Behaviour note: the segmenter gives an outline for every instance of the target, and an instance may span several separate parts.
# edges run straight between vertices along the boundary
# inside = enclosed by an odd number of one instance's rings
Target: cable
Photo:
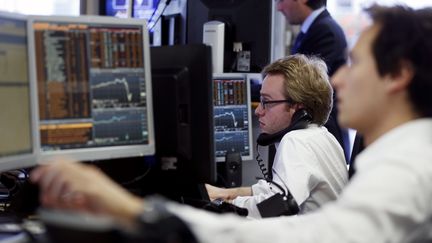
[[[170,4],[171,0],[165,0],[165,5],[157,18],[153,23],[150,18],[149,21],[149,31],[152,31],[153,29],[156,25],[162,16],[168,5]],[[155,11],[156,13],[159,8],[159,6],[161,2],[159,2],[157,7]]]
[[[158,7],[156,7],[148,20],[149,24],[150,22],[153,18],[157,11],[159,5],[161,1],[162,0],[159,0],[156,5]]]
[[[123,186],[128,186],[137,182],[144,178],[150,171],[151,169],[151,167],[148,167],[146,171],[143,174],[139,175],[136,177],[128,181],[120,183]]]
[[[261,157],[259,150],[259,146],[260,145],[256,144],[256,148],[257,154],[256,158],[255,158],[262,173],[265,180],[268,181],[268,172],[267,168],[266,168],[262,158]],[[259,179],[261,179],[260,177]]]
[[[281,178],[273,168],[272,169],[273,173],[277,175],[282,182],[286,188],[286,190],[280,185],[272,180],[268,178],[268,171],[263,162],[264,161],[261,157],[259,150],[259,146],[257,143],[256,148],[257,153],[256,160],[257,162],[265,180],[270,184],[275,185],[283,194],[283,196],[292,197],[292,196],[287,186]],[[263,179],[261,178],[256,178],[259,179]],[[288,190],[288,194],[287,192]]]
[[[228,184],[224,177],[219,173],[217,173],[217,179],[220,179],[220,181],[224,187],[228,187]]]
[[[9,199],[18,192],[22,188],[22,184],[26,181],[28,180],[29,176],[28,172],[24,169],[17,169],[13,170],[7,171],[0,173],[0,187],[1,191],[3,191],[0,195],[0,199]]]
[[[286,198],[292,198],[292,195],[290,191],[289,192],[289,188],[281,177],[276,171],[277,170],[272,170],[274,175],[276,175],[280,180],[283,184],[287,190],[286,192],[284,189],[285,195],[286,196],[288,197]],[[279,186],[280,189],[282,187],[275,182],[273,181],[270,182],[277,186]]]

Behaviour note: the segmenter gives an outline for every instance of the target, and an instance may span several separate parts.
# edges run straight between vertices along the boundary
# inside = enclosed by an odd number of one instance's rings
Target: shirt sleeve
[[[318,159],[313,158],[314,154],[302,140],[294,136],[287,134],[282,140],[278,146],[273,165],[273,181],[285,190],[285,194],[288,190],[292,194],[298,205],[302,208],[302,204],[309,198],[311,191],[319,182],[319,173],[313,169],[312,163]],[[269,183],[264,180],[260,180],[258,183],[252,186],[253,196],[242,197],[238,197],[232,202],[237,206],[247,208],[249,212],[248,216],[252,218],[262,218],[257,208],[257,204],[272,196],[277,193],[282,193],[278,187]]]
[[[355,177],[351,183],[346,189],[338,201],[328,203],[319,210],[305,215],[290,217],[267,218],[260,220],[249,220],[233,215],[217,215],[179,205],[171,205],[170,210],[172,210],[188,224],[201,243],[259,243],[263,242],[282,243],[290,242],[297,243],[344,243],[348,242],[355,243],[366,243],[405,242],[406,236],[410,234],[417,226],[427,222],[432,212],[430,204],[431,196],[429,187],[432,182],[431,173],[422,177],[418,175],[423,171],[414,172],[409,170],[406,165],[402,164],[390,167],[376,167],[364,175]],[[381,164],[384,161],[372,161]]]
[[[255,184],[251,186],[253,195],[249,196],[238,197],[234,199],[232,203],[238,207],[242,207],[248,209],[248,217],[257,219],[261,218],[260,212],[257,207],[257,204],[272,196],[276,193],[280,193],[281,192],[278,188],[273,186],[264,180],[260,180]]]
[[[285,189],[288,189],[300,207],[309,197],[313,188],[317,185],[318,180],[316,180],[319,176],[313,166],[313,162],[318,160],[310,149],[302,140],[287,135],[282,140],[278,147],[273,166],[273,180]]]

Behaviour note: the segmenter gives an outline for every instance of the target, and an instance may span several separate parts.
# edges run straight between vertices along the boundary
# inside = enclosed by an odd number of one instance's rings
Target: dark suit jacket
[[[313,22],[305,35],[297,51],[299,53],[310,55],[315,55],[321,57],[326,63],[329,69],[329,75],[332,76],[337,69],[346,62],[347,50],[347,44],[343,30],[341,28],[330,15],[327,10],[324,10]]]
[[[328,67],[329,75],[333,75],[336,70],[346,62],[347,52],[347,44],[344,33],[340,26],[336,23],[327,10],[324,10],[314,21],[309,28],[301,42],[297,50],[298,53],[318,56],[324,60]],[[343,140],[343,136],[347,138],[347,131],[341,130],[337,120],[337,110],[335,104],[334,104],[329,120],[325,125],[329,131],[334,135],[344,149],[346,156],[349,156],[346,151],[349,151]]]

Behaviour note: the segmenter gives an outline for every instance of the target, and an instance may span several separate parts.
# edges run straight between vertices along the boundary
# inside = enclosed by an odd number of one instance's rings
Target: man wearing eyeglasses
[[[327,120],[332,106],[332,96],[333,92],[328,79],[326,64],[321,60],[316,58],[308,58],[303,55],[297,54],[279,60],[265,67],[263,71],[264,79],[260,93],[261,101],[255,112],[259,119],[259,123],[262,133],[258,139],[258,144],[263,145],[275,144],[277,149],[272,168],[273,176],[273,181],[261,180],[251,187],[231,188],[227,189],[206,185],[211,199],[221,198],[230,201],[237,206],[247,208],[249,212],[248,216],[252,218],[259,218],[263,216],[257,205],[278,193],[292,196],[300,207],[299,213],[303,214],[315,210],[327,202],[337,199],[347,181],[347,172],[345,160],[342,148],[335,138],[323,125]],[[265,139],[260,140],[265,135]]]
[[[277,10],[283,14],[288,22],[292,25],[301,25],[300,30],[292,46],[290,54],[294,54],[299,53],[307,55],[314,55],[323,59],[327,65],[330,78],[339,67],[346,63],[347,57],[347,42],[343,30],[326,9],[326,0],[276,0]],[[346,129],[341,128],[337,120],[337,109],[333,106],[330,117],[325,125],[328,129],[338,140],[343,147],[347,161],[350,162],[350,146],[348,132]],[[354,156],[360,151],[353,151]]]
[[[329,203],[313,213],[296,217],[282,217],[264,220],[246,220],[240,217],[218,215],[172,203],[139,198],[127,192],[100,171],[84,165],[68,163],[53,163],[48,166],[40,167],[33,171],[31,178],[41,186],[41,198],[44,205],[59,208],[77,209],[105,214],[130,222],[144,222],[143,228],[152,232],[160,232],[161,242],[193,242],[183,228],[188,227],[199,243],[260,243],[264,242],[279,243],[402,243],[432,242],[432,136],[432,61],[432,8],[414,10],[403,6],[388,7],[374,6],[368,9],[373,24],[364,30],[350,54],[351,59],[350,66],[343,66],[332,79],[338,93],[340,112],[338,118],[343,125],[355,128],[363,133],[367,147],[357,158],[358,172],[346,187],[338,200]],[[175,230],[168,223],[176,219],[183,221],[185,227]],[[73,200],[63,201],[65,194],[74,195]],[[149,226],[149,219],[157,219]]]

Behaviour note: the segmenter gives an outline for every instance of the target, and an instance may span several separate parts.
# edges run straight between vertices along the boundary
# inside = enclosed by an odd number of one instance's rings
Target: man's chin
[[[337,118],[338,122],[340,127],[346,128],[350,127],[350,123],[348,119],[345,117],[340,115],[340,112]]]
[[[268,130],[263,130],[262,128],[261,133],[272,134],[276,133],[278,131]]]
[[[269,132],[268,131],[264,129],[260,129],[260,133],[264,133],[269,134]]]

